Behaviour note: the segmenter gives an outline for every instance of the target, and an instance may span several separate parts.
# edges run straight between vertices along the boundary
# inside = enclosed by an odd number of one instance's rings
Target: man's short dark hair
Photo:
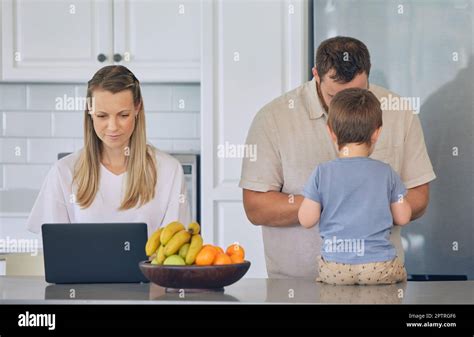
[[[357,88],[350,88],[338,92],[331,101],[328,116],[328,126],[335,134],[337,138],[339,149],[349,143],[366,144],[369,146],[371,145],[371,137],[374,131],[382,126],[382,112],[380,102],[374,94],[368,90]]]
[[[355,76],[364,72],[369,76],[371,64],[369,51],[364,43],[354,38],[338,36],[326,40],[322,42],[317,49],[315,61],[316,69],[321,80],[330,71],[334,69],[335,73],[329,77],[339,83],[346,83],[351,81]]]

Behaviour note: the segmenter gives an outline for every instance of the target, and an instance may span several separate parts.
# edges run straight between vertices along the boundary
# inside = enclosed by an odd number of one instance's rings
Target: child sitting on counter
[[[409,223],[412,211],[405,198],[407,191],[399,176],[388,164],[369,158],[382,129],[382,111],[378,99],[369,90],[354,88],[341,91],[334,96],[329,108],[327,129],[339,152],[337,159],[318,165],[312,173],[304,188],[303,194],[305,198],[299,210],[298,217],[301,225],[309,229],[319,223],[319,230],[323,242],[321,254],[318,258],[319,274],[317,281],[332,284],[348,285],[355,284],[389,284],[406,281],[407,277],[404,265],[396,255],[396,251],[389,238],[393,224],[402,226]]]

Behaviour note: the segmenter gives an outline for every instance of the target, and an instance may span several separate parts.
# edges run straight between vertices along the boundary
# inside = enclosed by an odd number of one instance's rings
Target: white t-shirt
[[[191,221],[191,215],[188,201],[186,197],[186,191],[185,180],[182,167],[178,160],[168,154],[156,149],[157,169],[158,176],[154,198],[139,208],[135,207],[124,211],[119,210],[125,189],[125,179],[127,172],[116,176],[101,164],[99,189],[93,202],[88,208],[83,209],[75,202],[74,191],[78,188],[72,186],[72,182],[74,165],[79,157],[80,150],[57,161],[50,170],[43,184],[27,221],[28,230],[39,234],[43,223],[102,223],[125,222],[145,222],[148,226],[149,237],[156,229],[173,221],[181,221],[186,227]]]

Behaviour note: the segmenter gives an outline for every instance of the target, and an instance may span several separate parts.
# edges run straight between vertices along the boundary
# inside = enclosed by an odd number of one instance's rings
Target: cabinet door
[[[2,0],[2,79],[9,81],[45,81],[54,80],[67,82],[88,81],[97,69],[110,62],[113,50],[112,17],[112,0],[78,0],[64,1],[44,0],[40,1],[28,0]],[[98,59],[98,54],[103,54],[107,59],[101,63]]]
[[[304,82],[307,69],[305,40],[307,33],[304,29],[304,18],[307,11],[302,1],[295,2],[259,0],[244,1],[238,0],[204,1],[202,22],[203,40],[203,50],[201,90],[201,140],[202,144],[201,161],[201,218],[202,232],[206,242],[226,246],[236,241],[242,244],[246,251],[246,258],[252,262],[252,266],[246,276],[258,278],[267,277],[261,228],[250,223],[243,208],[242,191],[238,186],[241,174],[242,156],[236,155],[236,148],[243,146],[252,120],[259,109],[274,98]]]
[[[158,1],[134,0],[115,0],[114,5],[114,51],[123,59],[120,63],[130,68],[141,81],[178,82],[199,82],[200,78],[201,1],[195,0],[162,0]]]

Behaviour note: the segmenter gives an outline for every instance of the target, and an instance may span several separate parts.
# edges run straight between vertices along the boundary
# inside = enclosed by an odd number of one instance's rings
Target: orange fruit
[[[209,243],[206,244],[201,247],[203,248],[210,247],[215,248],[218,253],[225,253],[223,249],[221,247],[212,245]]]
[[[218,253],[225,253],[223,249],[221,247],[212,245],[213,244],[206,244],[201,247],[203,248],[207,247],[211,247],[217,250],[215,251]]]
[[[196,265],[200,265],[203,266],[208,265],[212,265],[217,254],[216,248],[207,246],[202,248],[196,257],[195,262]]]
[[[237,243],[235,243],[227,247],[226,253],[230,256],[237,255],[241,256],[242,259],[246,258],[245,257],[245,251],[243,247]]]
[[[223,249],[222,248],[218,246],[214,246],[219,252],[220,253],[224,254],[225,253]]]
[[[224,253],[219,253],[215,258],[213,264],[216,265],[221,265],[232,264],[232,262],[231,257]]]
[[[206,244],[202,246],[202,249],[207,248],[214,249],[217,255],[218,251],[219,252],[214,245],[210,244]]]
[[[244,258],[239,254],[233,254],[230,258],[233,264],[243,263],[244,262]]]

